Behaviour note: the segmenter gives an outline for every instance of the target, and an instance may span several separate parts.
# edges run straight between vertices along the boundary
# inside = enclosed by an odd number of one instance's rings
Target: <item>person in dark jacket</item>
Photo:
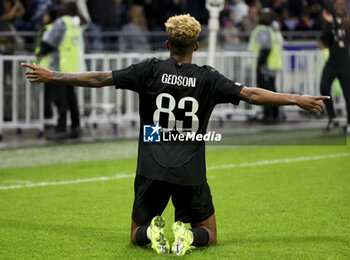
[[[334,13],[332,14],[324,10],[323,12],[323,16],[326,21],[321,39],[321,47],[324,46],[329,48],[330,53],[329,58],[323,70],[320,87],[321,94],[326,95],[330,95],[332,83],[335,78],[339,79],[343,92],[346,103],[347,115],[347,124],[344,128],[347,133],[350,133],[350,75],[349,71],[350,65],[350,17],[347,9],[345,0],[333,0],[333,7]],[[325,104],[328,114],[329,120],[325,130],[329,131],[333,128],[339,125],[339,123],[336,119],[336,115],[332,99],[328,100],[325,100]]]

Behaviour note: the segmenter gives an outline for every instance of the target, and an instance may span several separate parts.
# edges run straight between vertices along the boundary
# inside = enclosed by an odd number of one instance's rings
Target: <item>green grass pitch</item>
[[[197,249],[186,255],[186,259],[350,259],[350,147],[343,145],[333,146],[249,146],[231,147],[215,146],[207,147],[208,182],[211,188],[216,212],[218,232],[218,246],[205,249]],[[176,259],[174,255],[157,255],[148,247],[143,248],[130,245],[129,237],[133,196],[133,176],[136,166],[137,141],[116,142],[46,147],[42,148],[18,149],[0,151],[0,259]],[[173,208],[170,202],[164,214],[167,223],[166,236],[172,241],[171,224],[174,219]]]

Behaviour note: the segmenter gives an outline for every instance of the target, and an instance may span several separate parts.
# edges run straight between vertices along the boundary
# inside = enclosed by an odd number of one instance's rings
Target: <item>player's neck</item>
[[[170,52],[170,57],[174,58],[177,62],[180,65],[184,63],[191,63],[192,61],[192,53],[185,56],[179,56],[175,54],[171,53]]]

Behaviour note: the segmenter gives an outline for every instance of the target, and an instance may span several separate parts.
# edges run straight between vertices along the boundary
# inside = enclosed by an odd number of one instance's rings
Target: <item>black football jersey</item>
[[[200,185],[206,181],[205,150],[205,142],[200,140],[172,140],[171,135],[195,133],[205,135],[210,116],[215,105],[221,103],[230,103],[238,105],[239,101],[239,94],[243,86],[228,79],[210,66],[200,66],[190,63],[178,64],[174,58],[163,60],[153,58],[120,70],[113,71],[113,78],[116,88],[132,90],[138,93],[139,97],[140,130],[138,154],[137,174],[153,179],[184,185]],[[152,125],[161,127],[161,139],[154,141],[152,136],[151,142],[145,141],[146,128]],[[154,127],[151,135],[158,129]]]

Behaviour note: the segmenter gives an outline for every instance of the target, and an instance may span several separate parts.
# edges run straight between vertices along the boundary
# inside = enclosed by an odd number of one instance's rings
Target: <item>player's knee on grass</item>
[[[209,234],[213,232],[211,232],[206,229],[202,227],[195,227],[197,228],[192,228],[191,231],[193,234],[193,240],[192,245],[198,247],[204,246],[208,246],[212,245],[213,238],[213,234]]]
[[[143,246],[149,244],[151,242],[147,235],[147,230],[149,226],[150,225],[145,226],[142,226],[136,230],[135,239],[136,245]]]
[[[149,225],[149,223],[148,222],[142,223],[136,223],[133,219],[131,225],[130,243],[135,245],[139,245],[141,246],[150,243],[150,241],[147,236],[147,229]]]
[[[207,229],[209,236],[209,240],[207,246],[211,246],[216,245],[217,241],[217,237],[216,226],[215,229],[213,229],[207,228]]]
[[[194,239],[192,245],[197,246],[209,246],[216,245],[217,241],[216,221],[215,216],[214,214],[206,220],[202,222],[198,223],[193,223],[191,224],[192,228],[191,230],[193,233]]]
[[[209,235],[209,240],[207,246],[212,246],[217,244],[217,235],[216,231],[214,232],[213,230],[210,236]]]

